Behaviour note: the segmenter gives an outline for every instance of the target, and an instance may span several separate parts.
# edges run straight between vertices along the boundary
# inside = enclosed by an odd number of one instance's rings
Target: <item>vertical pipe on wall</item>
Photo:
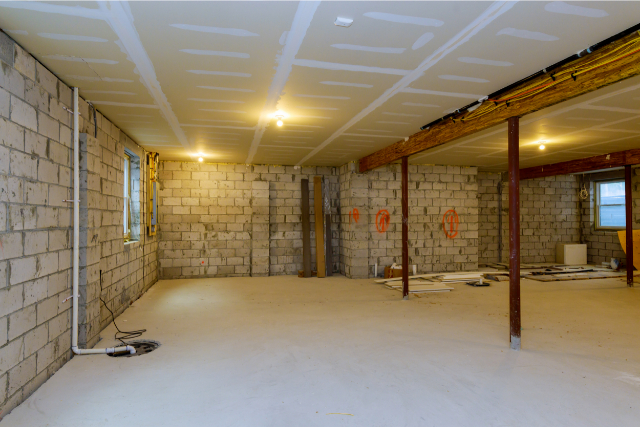
[[[408,242],[408,157],[402,157],[402,182],[401,186],[402,212],[402,271],[403,293],[403,298],[408,300],[409,286],[409,265]]]
[[[626,230],[626,261],[627,283],[628,287],[633,287],[633,277],[634,261],[633,257],[634,253],[633,246],[633,210],[632,187],[632,172],[631,165],[625,165],[625,196]]]
[[[520,283],[520,217],[519,194],[519,117],[511,117],[508,121],[508,161],[509,183],[509,289],[510,315],[510,348],[516,350],[520,350],[521,340]]]
[[[79,123],[78,100],[78,87],[73,87],[73,141],[74,145],[73,152],[74,159],[73,180],[73,268],[72,272],[73,276],[72,293],[73,306],[72,311],[72,348],[74,352],[78,349],[78,315],[79,281],[79,200],[80,196],[79,171]]]
[[[79,227],[80,181],[79,172],[80,162],[79,153],[80,149],[79,138],[79,116],[78,87],[73,87],[73,130],[74,146],[73,155],[74,159],[73,180],[73,204],[74,208],[73,215],[73,253],[72,304],[72,351],[76,354],[107,354],[125,352],[132,354],[136,353],[135,348],[129,345],[125,346],[96,349],[78,349],[78,325],[79,273]]]

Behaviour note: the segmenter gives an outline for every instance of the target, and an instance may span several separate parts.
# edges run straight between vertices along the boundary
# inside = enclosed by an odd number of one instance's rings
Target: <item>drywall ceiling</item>
[[[419,130],[420,126],[638,23],[636,2],[273,2],[106,2],[1,2],[0,27],[66,83],[80,88],[80,94],[146,149],[159,152],[164,159],[190,159],[196,152],[203,152],[208,161],[245,163],[340,165],[367,155]],[[535,114],[539,119],[523,126],[523,164],[539,164],[631,145],[638,131],[635,113],[594,107],[621,106],[615,96],[547,117],[545,111]],[[492,129],[434,151],[412,157],[412,162],[479,165],[488,170],[504,170],[506,158],[502,129]],[[630,90],[620,95],[628,110],[638,110],[639,91]],[[531,142],[540,136],[552,142],[543,154]],[[354,19],[349,29],[333,25],[337,16]],[[279,109],[287,114],[284,127],[277,127],[273,115]],[[622,82],[628,90],[636,82]]]

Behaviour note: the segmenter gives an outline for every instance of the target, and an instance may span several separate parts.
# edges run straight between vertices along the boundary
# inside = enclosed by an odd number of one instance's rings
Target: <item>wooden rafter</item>
[[[497,106],[487,101],[474,113],[464,112],[436,124],[411,136],[405,141],[399,141],[359,160],[359,172],[364,172],[438,146],[502,123],[511,117],[520,117],[634,76],[640,74],[640,44],[633,46],[629,50],[620,49],[640,39],[640,32],[635,32],[607,45],[590,54],[566,64],[546,74],[541,75],[523,83],[501,94]],[[489,112],[478,115],[485,106],[496,107]],[[525,93],[527,97],[519,100],[511,97]],[[563,79],[556,80],[556,75],[564,75]],[[576,73],[570,72],[577,69],[582,70]],[[615,54],[615,60],[611,60]]]
[[[520,180],[567,174],[587,172],[597,170],[640,164],[640,149],[627,150],[570,161],[544,165],[527,168],[520,170]]]

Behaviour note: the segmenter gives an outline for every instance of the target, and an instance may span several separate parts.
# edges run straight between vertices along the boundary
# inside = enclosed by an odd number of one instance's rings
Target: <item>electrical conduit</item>
[[[74,353],[78,355],[87,354],[110,354],[123,352],[136,353],[135,348],[129,345],[116,347],[96,349],[78,349],[78,309],[79,287],[79,209],[80,195],[79,166],[79,117],[78,88],[74,86],[73,93],[74,97],[73,104],[74,160],[73,182],[74,186],[73,200],[74,208],[74,223],[73,235],[74,239],[73,254],[73,281],[72,298],[73,302],[72,317],[72,344],[71,348]]]

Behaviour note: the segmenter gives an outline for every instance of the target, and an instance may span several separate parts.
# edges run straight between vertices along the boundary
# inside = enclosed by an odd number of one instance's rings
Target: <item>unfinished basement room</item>
[[[629,1],[106,1],[0,1],[0,427],[140,426],[354,426],[637,427],[640,423],[640,236],[640,3]]]

